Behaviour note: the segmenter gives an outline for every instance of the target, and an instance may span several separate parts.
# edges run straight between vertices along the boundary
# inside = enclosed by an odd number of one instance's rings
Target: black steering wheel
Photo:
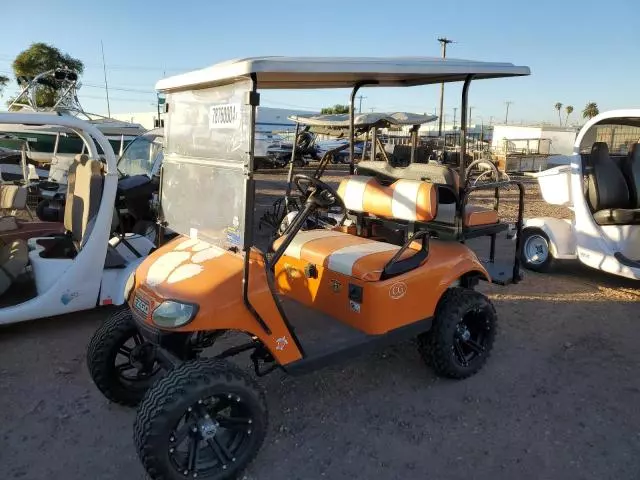
[[[328,209],[334,206],[338,206],[342,213],[345,209],[344,203],[335,189],[319,179],[303,174],[296,174],[293,178],[293,182],[298,190],[306,200],[307,203],[314,203],[318,208]]]

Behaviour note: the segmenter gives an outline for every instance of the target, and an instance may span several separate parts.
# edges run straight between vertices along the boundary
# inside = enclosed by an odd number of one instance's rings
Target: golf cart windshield
[[[162,134],[145,134],[138,137],[129,144],[120,158],[117,165],[119,173],[124,176],[145,175],[151,177],[154,172],[154,166],[158,157],[162,152],[163,141]]]
[[[182,234],[203,239],[218,246],[242,248],[246,246],[245,230],[252,221],[249,208],[245,210],[247,183],[252,181],[250,177],[250,162],[253,145],[254,107],[249,104],[252,83],[250,79],[242,78],[232,83],[204,89],[168,92],[166,101],[170,106],[166,121],[165,157],[163,163],[161,199],[164,219],[171,229]]]

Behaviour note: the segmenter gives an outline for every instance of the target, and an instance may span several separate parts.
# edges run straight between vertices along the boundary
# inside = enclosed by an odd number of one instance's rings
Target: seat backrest
[[[7,210],[17,210],[26,208],[27,196],[27,189],[23,186],[7,184],[2,184],[0,187],[0,209]]]
[[[34,180],[39,180],[39,176],[37,172],[36,167],[32,164],[28,164],[28,179],[29,181]]]
[[[71,232],[74,240],[81,243],[87,230],[87,226],[98,212],[103,189],[104,175],[102,163],[84,155],[77,155],[69,170],[67,178],[68,183],[65,210],[64,225],[67,231]]]
[[[635,143],[630,150],[627,161],[623,163],[623,172],[626,178],[630,190],[631,204],[632,208],[640,208],[640,143]]]
[[[433,220],[437,214],[438,201],[437,194],[437,187],[432,183],[416,180],[398,180],[388,186],[381,185],[375,177],[357,176],[350,176],[342,181],[339,187],[338,192],[348,210],[382,217],[414,222],[427,222]]]
[[[592,147],[591,153],[588,160],[590,168],[587,172],[588,185],[587,190],[587,199],[593,211],[618,208],[629,208],[630,204],[630,198],[628,186],[620,169],[610,157],[607,144],[603,142],[595,142]]]

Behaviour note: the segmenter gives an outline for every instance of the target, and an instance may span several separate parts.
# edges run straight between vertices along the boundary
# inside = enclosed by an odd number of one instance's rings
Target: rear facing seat
[[[391,219],[402,219],[410,222],[425,223],[434,221],[455,226],[457,201],[456,196],[459,189],[459,182],[457,173],[448,167],[437,165],[424,165],[420,167],[432,167],[423,169],[425,174],[430,173],[431,178],[427,181],[411,180],[397,180],[388,187],[382,186],[375,177],[359,176],[353,176],[343,180],[338,191],[343,199],[348,210],[376,215]],[[415,189],[417,184],[422,184],[422,189],[426,189],[427,184],[431,195],[435,195],[437,202],[436,215],[428,219],[418,211],[412,218],[400,218],[393,212],[373,212],[370,207],[374,204],[381,193],[389,198],[402,198],[403,194],[398,192],[407,192],[410,196],[415,194],[410,189]],[[474,205],[467,205],[465,209],[464,227],[475,227],[498,224],[499,220],[497,211]],[[420,202],[416,199],[415,205],[419,206]]]
[[[622,172],[611,158],[607,144],[603,142],[594,142],[588,162],[590,167],[587,171],[587,201],[593,213],[594,221],[600,225],[619,225],[640,224],[640,207],[637,202],[637,193],[632,197],[628,184],[631,178],[626,179]],[[633,176],[638,167],[635,163],[636,155],[634,147],[634,155],[630,157],[629,174]],[[633,182],[636,185],[634,177]]]

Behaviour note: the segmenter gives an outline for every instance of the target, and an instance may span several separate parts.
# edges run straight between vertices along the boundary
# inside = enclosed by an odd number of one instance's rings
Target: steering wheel
[[[334,206],[339,206],[341,212],[345,211],[344,203],[335,189],[319,179],[303,174],[296,174],[293,178],[293,182],[298,190],[307,201],[313,203],[319,208],[328,209]]]
[[[480,164],[486,164],[490,166],[490,171],[495,177],[495,182],[500,181],[501,175],[495,164],[491,161],[487,159],[479,159],[472,162],[467,168],[465,172],[465,188],[469,187],[470,183],[470,173],[472,172],[473,168]],[[486,176],[487,172],[483,172],[477,177],[473,183],[474,186],[481,178]]]

